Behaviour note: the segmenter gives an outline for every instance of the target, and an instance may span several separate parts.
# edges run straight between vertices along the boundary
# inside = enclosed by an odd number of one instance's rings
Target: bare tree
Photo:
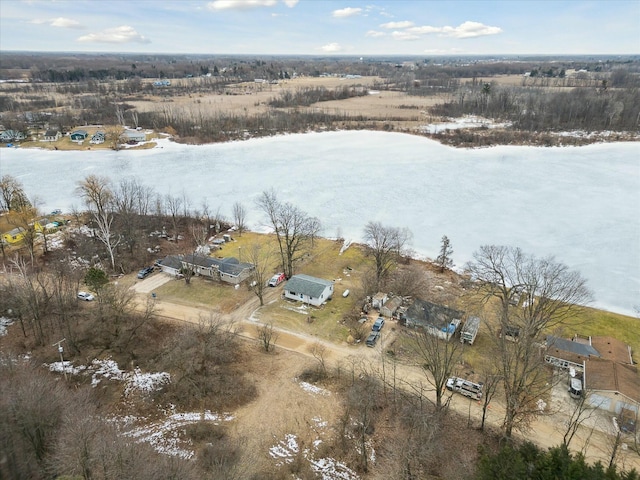
[[[183,199],[179,197],[175,197],[168,194],[165,197],[165,204],[166,210],[170,218],[172,225],[174,238],[177,244],[179,235],[179,230],[178,230],[180,218]]]
[[[591,392],[583,391],[581,396],[577,399],[574,400],[573,407],[570,415],[564,425],[565,426],[562,443],[568,448],[574,437],[584,422],[590,419],[597,414],[597,408],[591,405],[588,400]]]
[[[427,382],[432,386],[436,396],[435,407],[437,413],[442,413],[449,403],[443,401],[446,394],[446,385],[447,379],[451,377],[460,361],[462,353],[462,343],[455,341],[448,341],[442,340],[424,330],[420,329],[412,334],[412,343],[414,350],[420,359],[422,368],[424,370]]]
[[[7,174],[0,177],[0,210],[10,211],[14,209],[18,209],[30,206],[30,203],[25,193],[21,182],[11,175]]]
[[[270,352],[275,348],[275,344],[278,338],[279,334],[274,328],[272,323],[269,323],[256,327],[256,331],[258,336],[258,340],[266,352]]]
[[[444,235],[441,240],[441,245],[440,252],[436,260],[436,264],[439,266],[441,274],[446,268],[450,268],[453,264],[453,260],[450,258],[453,253],[453,249],[450,245],[450,241],[446,235]]]
[[[370,222],[365,226],[364,235],[364,239],[369,249],[370,253],[374,256],[376,267],[376,280],[379,287],[397,263],[404,250],[412,236],[411,232],[407,229],[402,229],[395,227],[387,227],[378,222]]]
[[[281,203],[273,190],[263,192],[257,203],[267,216],[275,232],[280,251],[283,270],[288,279],[293,275],[295,262],[299,260],[306,251],[308,242],[318,233],[319,223],[317,219],[311,217],[296,207],[288,203]]]
[[[393,273],[390,280],[389,287],[390,291],[397,295],[416,298],[422,297],[429,287],[429,283],[423,267],[418,264],[411,264],[406,266],[399,266]]]
[[[272,249],[266,246],[259,244],[254,244],[247,247],[248,260],[254,267],[251,278],[250,287],[256,295],[260,302],[260,306],[264,306],[264,296],[270,274],[273,270],[273,264],[275,263],[273,259],[274,253]]]
[[[89,211],[96,226],[94,233],[96,237],[105,247],[109,256],[112,270],[115,270],[115,253],[116,249],[122,240],[122,236],[117,234],[113,230],[112,225],[114,220],[113,209],[113,201],[114,197],[113,192],[110,187],[110,181],[105,177],[100,177],[93,175],[89,175],[83,181],[79,182],[77,189]]]
[[[238,234],[242,237],[242,233],[246,230],[246,210],[243,205],[239,202],[235,202],[232,207],[233,217]]]
[[[327,373],[326,359],[327,353],[327,346],[317,341],[312,345],[310,352],[315,359],[317,360],[319,368],[320,375],[322,378],[326,377]]]
[[[499,311],[497,327],[488,326],[493,334],[495,353],[506,399],[506,410],[503,428],[505,436],[510,439],[514,428],[526,428],[532,418],[540,413],[536,402],[550,387],[537,336],[545,329],[559,326],[563,321],[572,316],[591,299],[591,294],[579,273],[570,271],[565,265],[558,263],[551,257],[539,259],[525,254],[518,248],[499,246],[483,246],[474,256],[474,260],[467,267],[475,281],[476,288],[485,302],[496,298]],[[506,334],[498,334],[514,328],[518,331],[517,341],[511,341]]]

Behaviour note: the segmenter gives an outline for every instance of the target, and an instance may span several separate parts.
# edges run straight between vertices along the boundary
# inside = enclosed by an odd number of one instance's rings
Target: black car
[[[368,347],[374,347],[377,341],[380,336],[380,332],[378,331],[372,331],[368,337],[365,342]]]
[[[137,277],[140,279],[144,279],[154,271],[154,267],[150,266],[152,267],[146,267],[142,269],[138,272]]]

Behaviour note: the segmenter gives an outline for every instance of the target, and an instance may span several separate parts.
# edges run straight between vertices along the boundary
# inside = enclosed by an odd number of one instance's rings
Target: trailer
[[[482,397],[482,393],[483,385],[472,382],[471,381],[456,377],[452,377],[447,380],[446,384],[446,388],[451,391],[457,392],[463,395],[471,398],[479,401]]]
[[[469,345],[473,345],[480,327],[480,317],[473,316],[468,318],[463,327],[461,331],[460,338],[460,343],[468,343]]]

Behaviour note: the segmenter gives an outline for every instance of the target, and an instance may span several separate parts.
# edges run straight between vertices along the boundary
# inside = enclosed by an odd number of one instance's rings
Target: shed
[[[332,297],[334,286],[333,282],[303,274],[299,274],[291,277],[284,286],[284,297],[290,299],[303,302],[312,305],[317,306],[321,305]]]
[[[379,309],[380,315],[391,318],[395,313],[397,309],[402,303],[402,297],[394,296],[389,300]]]
[[[388,298],[387,294],[382,292],[378,292],[373,296],[372,301],[372,307],[378,310],[387,302]]]

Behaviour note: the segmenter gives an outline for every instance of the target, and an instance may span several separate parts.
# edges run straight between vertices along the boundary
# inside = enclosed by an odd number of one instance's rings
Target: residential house
[[[26,139],[26,135],[22,132],[17,130],[13,130],[9,129],[11,130],[6,130],[0,133],[0,141],[6,143],[17,141],[20,141]]]
[[[105,140],[106,136],[104,131],[98,131],[93,134],[90,140],[91,145],[92,144],[101,144],[105,142]]]
[[[3,234],[2,237],[2,241],[10,245],[16,245],[23,241],[25,233],[24,229],[20,227],[17,227],[8,232]]]
[[[181,261],[183,268],[190,268],[195,274],[237,285],[250,276],[255,267],[253,264],[241,262],[237,259],[233,257],[229,257],[220,259],[197,254],[191,254],[182,256]]]
[[[639,417],[640,401],[640,376],[635,366],[607,360],[594,359],[585,363],[585,370],[583,380],[588,404],[616,415],[621,421],[620,427],[624,429],[631,423],[634,427]]]
[[[640,377],[632,357],[631,348],[623,342],[613,337],[583,337],[576,335],[571,339],[564,339],[551,336],[547,336],[547,350],[545,356],[546,361],[557,367],[569,369],[573,369],[582,374],[584,386],[589,404],[596,407],[609,412],[629,421],[637,419],[640,406]]]
[[[142,142],[146,141],[146,134],[143,132],[135,130],[126,130],[122,133],[121,138],[125,143],[132,142]]]
[[[78,142],[83,142],[88,136],[88,132],[84,130],[76,130],[70,134],[70,137],[71,141]]]
[[[303,274],[299,274],[291,277],[284,286],[284,296],[289,299],[303,302],[310,305],[320,306],[332,297],[334,286],[333,282]]]
[[[450,340],[461,323],[464,313],[441,305],[431,303],[417,298],[408,309],[403,318],[405,325],[409,327],[423,328],[429,333],[444,340]]]
[[[174,277],[178,275],[183,266],[182,263],[182,259],[180,256],[170,255],[163,259],[158,262],[158,266],[160,266],[162,272]]]
[[[402,297],[395,296],[388,300],[379,310],[381,316],[392,318],[395,313],[397,309],[401,306],[402,302]]]
[[[600,358],[601,356],[597,350],[591,345],[591,337],[586,338],[581,338],[577,336],[570,340],[548,335],[546,338],[546,344],[545,361],[556,367],[566,369],[572,368],[580,372],[584,371],[584,361],[593,358]]]
[[[57,141],[62,137],[62,133],[58,130],[50,129],[52,130],[48,130],[44,133],[43,140],[41,141],[49,142],[53,142]]]
[[[594,359],[599,359],[611,361],[626,365],[634,365],[630,347],[623,342],[613,337],[584,337],[576,335],[571,339],[565,339],[548,335],[546,338],[546,344],[545,361],[557,367],[566,369],[573,368],[579,371],[583,372],[585,362]]]

